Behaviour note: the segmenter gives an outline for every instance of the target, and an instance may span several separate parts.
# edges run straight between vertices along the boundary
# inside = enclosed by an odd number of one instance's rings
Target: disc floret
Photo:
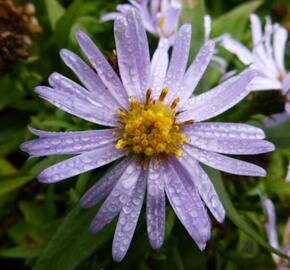
[[[116,146],[117,149],[127,148],[134,154],[144,155],[149,157],[162,154],[173,155],[180,157],[182,153],[181,146],[189,139],[180,132],[180,124],[176,123],[176,113],[175,108],[179,102],[179,98],[174,99],[170,107],[163,103],[169,89],[164,88],[156,101],[151,98],[151,90],[147,90],[145,103],[138,103],[136,99],[130,97],[130,109],[128,112],[120,110],[117,113],[123,128],[121,138],[117,141]]]

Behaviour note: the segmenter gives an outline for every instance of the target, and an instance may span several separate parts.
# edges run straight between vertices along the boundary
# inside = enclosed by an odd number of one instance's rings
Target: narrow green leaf
[[[12,248],[0,250],[0,257],[9,258],[19,258],[17,259],[23,258],[27,259],[30,258],[34,258],[40,255],[41,249],[37,248],[29,248],[22,246],[17,246]]]
[[[248,22],[248,16],[252,13],[256,11],[259,6],[263,3],[263,1],[257,0],[258,1],[253,1],[247,2],[235,8],[227,13],[224,14],[217,19],[213,21],[212,32],[212,36],[218,36],[225,33],[229,33],[235,38],[239,39],[241,35],[242,34],[243,34],[246,26]]]
[[[232,203],[223,183],[222,177],[221,176],[219,172],[210,168],[207,167],[205,168],[215,188],[224,207],[226,211],[227,217],[242,231],[262,246],[271,252],[276,254],[282,257],[287,258],[287,256],[286,256],[279,251],[271,247],[262,236],[249,225],[237,211]]]
[[[58,1],[59,0],[45,0],[46,7],[48,15],[49,20],[52,28],[54,30],[56,25],[60,18],[64,15],[65,11],[65,10],[62,6]]]
[[[15,167],[6,159],[4,158],[0,158],[0,172],[2,175],[16,173],[17,171]]]
[[[66,47],[73,24],[77,18],[77,15],[81,6],[83,2],[83,0],[75,0],[69,7],[66,12],[58,22],[56,26],[55,37],[55,38],[60,48]]]
[[[190,23],[192,26],[192,39],[189,59],[190,63],[192,61],[203,43],[205,38],[204,35],[204,23],[205,7],[204,0],[184,0],[183,3],[183,7],[180,21],[181,21],[182,24],[186,23]]]
[[[18,188],[19,187],[32,180],[34,177],[33,175],[18,173],[20,174],[14,174],[4,175],[0,176],[0,196],[1,196]]]
[[[75,269],[104,243],[110,239],[113,235],[114,223],[107,226],[100,232],[96,234],[92,234],[89,230],[89,226],[97,210],[94,208],[88,210],[82,209],[77,205],[67,216],[56,232],[54,236],[43,251],[39,259],[32,269],[35,270],[45,270],[49,269],[58,270],[71,270]],[[108,256],[112,256],[109,253]]]
[[[23,200],[19,202],[19,207],[24,217],[26,222],[35,226],[40,226],[44,224],[46,219],[46,214],[41,206],[41,204],[36,204],[32,202]]]
[[[275,144],[276,148],[285,149],[289,149],[290,147],[290,124],[287,120],[286,122],[276,126],[268,128],[264,128],[268,141],[269,140]]]

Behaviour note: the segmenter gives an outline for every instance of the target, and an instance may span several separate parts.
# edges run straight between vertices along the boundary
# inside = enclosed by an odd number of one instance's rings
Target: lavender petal
[[[72,52],[63,48],[60,53],[61,56],[66,65],[72,70],[87,89],[91,92],[93,97],[95,97],[96,101],[100,101],[102,104],[111,108],[118,108],[118,103],[114,99],[114,98],[106,88],[106,87],[101,80],[95,71],[86,64],[82,59]]]
[[[274,33],[273,40],[273,44],[275,61],[281,73],[284,73],[285,71],[285,56],[287,41],[288,36],[288,32],[284,27],[278,26]]]
[[[259,18],[256,14],[251,14],[250,17],[252,33],[253,52],[254,60],[255,64],[259,66],[259,69],[265,73],[269,74],[269,77],[275,78],[275,77],[279,76],[272,54],[268,54],[265,47],[268,34],[266,33],[263,35],[262,31],[261,22]]]
[[[238,57],[240,61],[246,65],[248,65],[252,64],[254,60],[252,55],[250,51],[242,44],[239,42],[228,36],[225,36],[221,41],[221,46],[222,46],[229,51],[234,54]]]
[[[177,116],[177,120],[181,122],[188,120],[194,120],[195,122],[199,122],[213,117],[218,115],[227,110],[236,104],[244,98],[249,92],[247,86],[252,79],[257,75],[256,71],[248,69],[240,74],[240,75],[228,80],[214,88],[196,97],[191,98],[185,107],[186,107],[187,111],[181,113]]]
[[[256,165],[243,161],[235,159],[216,153],[204,150],[202,150],[192,146],[186,145],[183,150],[186,151],[189,156],[209,166],[222,171],[233,174],[247,176],[266,176],[266,171],[262,168]]]
[[[255,127],[251,125],[234,123],[209,122],[204,123],[195,123],[192,125],[184,126],[186,127],[181,130],[186,136],[190,137],[192,135],[206,138],[215,139],[231,138],[236,139],[252,140],[259,139],[265,139],[265,134],[263,130],[259,128]]]
[[[165,197],[163,171],[163,166],[156,166],[151,162],[149,166],[149,171],[147,181],[147,196],[146,209],[147,231],[148,235],[151,246],[154,249],[159,249],[162,245],[164,240],[165,228]]]
[[[96,149],[65,160],[47,168],[40,173],[38,177],[38,180],[43,183],[53,183],[58,182],[65,179],[102,166],[120,158],[125,155],[122,151],[116,149],[114,144],[106,144]]]
[[[276,217],[275,208],[273,203],[271,200],[262,198],[262,203],[264,214],[267,220],[267,222],[265,224],[265,228],[267,236],[269,243],[273,248],[280,249],[278,241],[277,229],[276,224]],[[277,254],[272,254],[274,261],[277,262],[279,261],[279,256],[275,255]]]
[[[256,77],[249,83],[248,88],[251,91],[257,91],[274,90],[281,90],[282,86],[281,82],[277,79],[268,78],[264,77]]]
[[[80,154],[84,152],[93,150],[105,144],[114,142],[117,138],[112,134],[113,130],[109,129],[104,130],[97,130],[73,132],[60,132],[61,134],[56,135],[57,133],[50,136],[44,137],[26,142],[21,145],[21,149],[26,152],[31,156],[45,156],[52,155],[75,154]]]
[[[288,164],[287,170],[286,181],[287,183],[290,182],[290,161]]]
[[[113,112],[107,112],[100,104],[96,102],[92,99],[85,93],[75,92],[69,91],[69,89],[54,89],[49,87],[43,86],[39,86],[34,89],[40,96],[42,98],[48,101],[55,106],[66,112],[83,119],[97,124],[114,127],[118,125]]]
[[[196,160],[193,159],[185,153],[184,153],[180,160],[178,158],[178,161],[187,171],[190,177],[185,184],[192,190],[197,189],[203,201],[218,222],[223,222],[225,215],[225,211],[223,206],[219,198],[211,181],[207,175],[203,170],[198,164]]]
[[[189,51],[190,47],[191,35],[191,25],[185,24],[179,30],[175,37],[171,59],[169,65],[167,75],[165,80],[164,85],[169,88],[169,92],[168,99],[176,98],[175,94],[176,95],[181,85],[181,82],[183,78],[188,60]]]
[[[99,20],[100,23],[103,23],[109,21],[115,20],[119,14],[118,12],[111,12],[107,13],[101,16]]]
[[[271,143],[267,141],[256,139],[250,140],[227,138],[207,138],[200,136],[192,135],[188,137],[191,141],[187,144],[206,150],[224,154],[243,155],[248,155],[266,153],[274,150],[275,146]]]
[[[290,88],[290,72],[288,73],[287,73],[282,83],[282,90],[284,94],[287,94],[289,92]]]
[[[116,73],[108,62],[103,55],[95,45],[91,39],[84,33],[79,30],[76,34],[76,38],[82,50],[83,51],[93,67],[94,67],[103,83],[107,88],[110,93],[115,99],[123,108],[128,109],[129,107],[128,96],[125,90],[121,81]]]
[[[151,62],[151,77],[150,86],[154,98],[158,97],[161,91],[164,86],[164,82],[168,66],[169,60],[168,52],[169,48],[170,45],[168,40],[166,39],[160,39],[158,45],[158,47],[154,53]]]
[[[92,222],[90,228],[92,232],[96,232],[102,229],[106,225],[112,221],[119,213],[124,206],[129,202],[133,191],[142,169],[140,165],[135,161],[131,161],[127,168],[126,168],[115,186],[99,210]]]
[[[182,7],[182,5],[180,2],[180,1],[175,0],[171,0],[167,7],[163,9],[165,9],[167,10],[163,12],[163,16],[165,19],[163,26],[159,29],[161,37],[162,36],[170,36],[174,34],[178,26],[178,23]],[[166,5],[164,0],[163,2],[162,0],[162,5]]]
[[[214,52],[215,43],[212,41],[207,41],[202,47],[199,51],[195,59],[185,73],[182,86],[181,99],[187,100],[192,94],[197,85],[204,73],[213,56]]]
[[[128,158],[117,164],[117,165],[107,173],[92,186],[82,197],[80,201],[81,206],[84,208],[89,208],[93,206],[98,203],[109,194],[127,167],[128,167],[129,162]]]
[[[131,196],[126,205],[123,206],[120,214],[114,236],[113,243],[112,252],[114,261],[119,262],[123,259],[126,254],[133,237],[142,206],[144,198],[146,187],[146,174],[147,174],[144,170],[140,175],[138,180],[132,192]]]
[[[164,170],[165,184],[165,190],[169,201],[176,214],[190,235],[196,243],[201,250],[205,250],[206,243],[210,237],[211,224],[205,208],[203,204],[197,191],[193,189],[190,194],[180,179],[188,176],[185,171],[181,172],[175,170],[173,165],[169,163],[169,166]]]
[[[271,115],[271,117],[267,119],[263,122],[266,127],[272,127],[280,124],[288,120],[289,120],[289,116],[287,112],[282,112],[284,113],[279,113]]]
[[[115,21],[114,28],[119,68],[123,83],[128,95],[128,96],[143,97],[149,85],[150,71],[150,61],[147,37],[140,18],[134,9],[128,9],[125,16],[118,16]]]

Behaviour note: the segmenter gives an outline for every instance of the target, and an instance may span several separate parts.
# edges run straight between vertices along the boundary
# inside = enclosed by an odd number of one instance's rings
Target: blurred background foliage
[[[35,178],[42,169],[62,158],[58,157],[39,158],[27,160],[26,154],[20,151],[19,144],[34,137],[27,131],[27,125],[46,130],[81,130],[95,128],[92,124],[69,115],[55,108],[38,97],[33,90],[36,85],[47,84],[47,76],[55,70],[76,79],[60,60],[59,49],[66,47],[80,54],[74,38],[75,29],[82,29],[90,35],[102,51],[109,57],[114,49],[112,23],[99,24],[98,19],[102,14],[114,10],[116,5],[123,1],[87,0],[18,0],[17,5],[23,5],[29,2],[35,6],[35,15],[43,31],[34,31],[31,46],[24,53],[17,51],[14,59],[5,59],[1,50],[0,81],[0,250],[0,269],[68,270],[77,269],[167,269],[171,270],[196,269],[274,269],[263,226],[265,219],[263,215],[258,191],[275,202],[278,218],[278,231],[281,238],[289,214],[290,204],[290,184],[286,184],[284,180],[290,155],[290,126],[289,122],[265,130],[270,140],[276,144],[277,150],[272,154],[245,158],[268,169],[268,176],[264,178],[241,177],[219,173],[212,170],[208,170],[227,211],[227,218],[223,224],[213,223],[212,237],[205,252],[200,252],[168,206],[167,213],[165,243],[159,252],[151,250],[147,239],[144,213],[140,218],[133,241],[126,258],[121,264],[114,264],[111,258],[111,244],[115,224],[111,224],[94,236],[88,231],[89,223],[99,206],[89,210],[82,210],[78,205],[79,197],[106,171],[107,167],[87,173],[55,185],[44,185],[37,182]],[[243,1],[239,0],[184,0],[185,7],[181,21],[193,23],[192,58],[204,40],[203,16],[206,12],[213,17],[213,26],[212,37],[228,32],[238,39],[250,45],[251,40],[248,17],[250,13],[257,12],[262,18],[269,14],[273,20],[281,23],[290,30],[290,5],[288,0]],[[239,104],[217,119],[222,121],[247,122],[263,127],[261,122],[272,113],[283,111],[283,103],[278,93],[269,91],[252,94]],[[218,82],[221,74],[211,68],[199,85],[199,91],[204,91]],[[217,49],[228,61],[228,69],[243,65],[221,48]],[[3,8],[0,4],[0,43],[3,32]],[[151,52],[158,42],[154,37],[150,36]]]

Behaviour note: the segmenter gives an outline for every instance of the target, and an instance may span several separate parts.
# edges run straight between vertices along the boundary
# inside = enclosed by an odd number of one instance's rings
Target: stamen
[[[164,88],[163,88],[161,92],[159,97],[159,101],[161,101],[162,102],[165,98],[168,92],[168,88],[166,87]]]
[[[169,90],[165,87],[162,90],[158,99],[154,100],[151,98],[152,90],[148,89],[146,93],[146,97],[144,103],[140,103],[134,98],[130,96],[130,111],[117,110],[117,114],[122,125],[121,134],[115,146],[117,149],[121,149],[125,148],[133,154],[139,156],[146,161],[148,158],[158,160],[161,156],[174,155],[179,158],[182,154],[181,146],[189,139],[179,131],[183,124],[189,124],[194,122],[192,120],[186,121],[180,124],[175,122],[176,118],[176,113],[175,108],[180,100],[179,98],[173,99],[171,106],[164,104],[163,102]]]
[[[133,109],[137,108],[138,104],[137,100],[133,97],[130,97],[129,99],[130,105],[130,109],[133,110]]]
[[[170,107],[171,109],[175,109],[177,105],[180,101],[180,100],[179,96],[178,98],[174,99]]]
[[[187,120],[178,124],[180,125],[180,126],[192,124],[194,123],[194,120]]]
[[[150,89],[148,89],[146,93],[146,98],[145,105],[149,105],[150,100],[151,98],[152,90]]]

